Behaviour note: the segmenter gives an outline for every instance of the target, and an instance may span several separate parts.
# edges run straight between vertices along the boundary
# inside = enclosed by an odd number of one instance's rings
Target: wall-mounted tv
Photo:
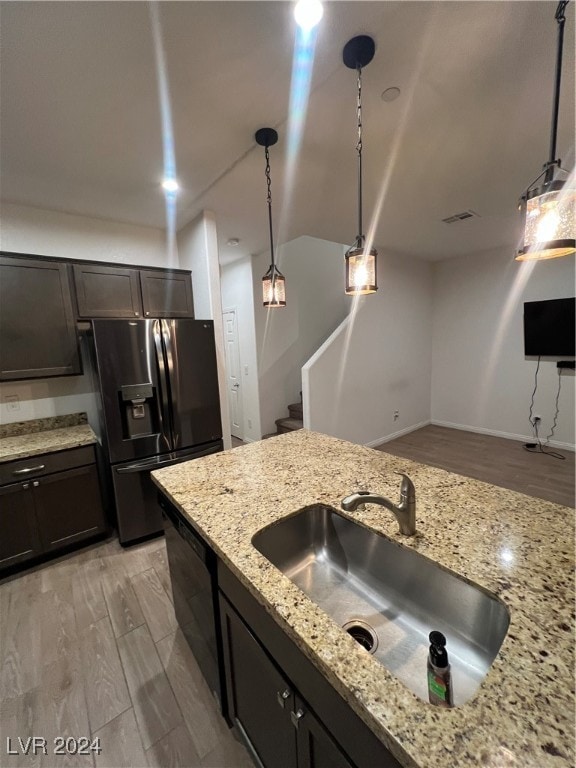
[[[524,303],[524,351],[526,356],[574,357],[576,353],[575,332],[576,316],[575,312],[576,298],[571,298],[529,302]]]

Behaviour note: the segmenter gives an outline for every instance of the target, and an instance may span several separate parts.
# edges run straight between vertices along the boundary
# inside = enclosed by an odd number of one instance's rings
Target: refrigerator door
[[[170,398],[172,406],[171,413],[172,436],[174,449],[178,449],[210,442],[222,438],[222,432],[215,343],[213,322],[206,320],[179,320],[158,320],[162,324],[166,367]]]
[[[128,461],[164,453],[173,449],[169,415],[167,386],[162,377],[164,358],[157,359],[156,348],[162,349],[160,320],[93,320],[92,324],[95,350],[102,401],[105,440],[110,462]]]
[[[205,456],[222,450],[222,441],[219,440],[198,451],[179,451],[149,458],[136,462],[130,462],[112,467],[112,476],[117,515],[118,535],[121,544],[126,545],[147,537],[159,534],[163,531],[163,523],[161,509],[157,501],[158,490],[149,475],[152,470]]]

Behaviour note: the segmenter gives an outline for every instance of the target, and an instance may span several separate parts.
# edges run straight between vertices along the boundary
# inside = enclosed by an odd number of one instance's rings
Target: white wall
[[[261,427],[264,434],[276,431],[275,419],[288,417],[287,405],[299,401],[301,388],[301,368],[304,363],[342,320],[348,311],[349,300],[344,294],[344,247],[339,244],[304,236],[290,242],[280,248],[278,264],[286,279],[286,307],[268,310],[263,307],[261,279],[268,269],[270,257],[268,252],[254,258],[253,266],[256,336],[258,351]]]
[[[147,266],[165,267],[178,266],[167,262],[165,236],[161,229],[133,225],[69,214],[50,210],[21,206],[2,202],[0,209],[1,224],[0,231],[0,250],[72,259],[82,259],[123,263]]]
[[[432,389],[432,422],[522,440],[532,436],[528,418],[537,360],[524,358],[523,325],[523,302],[575,296],[575,263],[572,257],[544,261],[539,263],[520,263],[513,260],[510,248],[437,263],[434,267],[434,315]],[[542,417],[541,435],[548,435],[553,420],[558,382],[556,361],[542,360],[540,367],[534,413]],[[574,446],[574,373],[566,372],[561,377],[560,413],[553,444],[566,447]]]
[[[216,223],[214,213],[205,210],[201,215],[180,230],[177,235],[177,239],[180,268],[192,270],[192,281],[194,300],[194,312],[197,319],[213,319],[215,337],[224,448],[231,448],[230,423],[228,408],[221,293]]]
[[[362,444],[375,445],[428,423],[430,418],[432,295],[431,265],[408,257],[380,253],[378,260],[378,293],[347,301],[354,301],[349,319],[339,330],[334,339],[307,364],[303,373],[305,385],[305,425],[309,428]],[[396,409],[399,413],[398,420],[393,420]]]
[[[240,362],[242,374],[240,392],[243,416],[242,437],[247,442],[257,440],[261,437],[257,355],[254,319],[254,305],[252,263],[251,257],[247,256],[221,268],[222,307],[224,312],[231,310],[236,310]]]
[[[0,250],[73,259],[84,259],[163,267],[174,266],[166,263],[164,234],[161,230],[5,203],[1,205]],[[7,423],[87,411],[90,415],[94,406],[91,384],[84,375],[0,384],[0,422]],[[19,398],[18,409],[14,409],[7,404],[6,397],[14,395]]]

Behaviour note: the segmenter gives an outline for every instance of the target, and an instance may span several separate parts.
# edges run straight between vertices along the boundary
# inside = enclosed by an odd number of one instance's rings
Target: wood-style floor
[[[124,550],[115,539],[83,550],[0,584],[0,766],[36,768],[66,765],[99,768],[143,768],[149,767],[254,768],[250,758],[226,726],[175,619],[164,538]],[[53,753],[55,737],[100,738],[101,754],[59,756]],[[9,751],[21,752],[29,736],[47,738],[48,754],[11,755]]]
[[[437,426],[430,425],[378,446],[378,449],[392,454],[487,482],[491,484],[571,507],[575,507],[575,456],[573,452],[547,448],[565,456],[563,461],[542,453],[534,453],[524,450],[523,443],[503,438]]]

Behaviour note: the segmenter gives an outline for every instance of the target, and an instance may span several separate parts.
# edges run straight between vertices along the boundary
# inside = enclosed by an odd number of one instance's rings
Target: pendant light
[[[269,159],[269,147],[277,143],[278,135],[273,128],[260,128],[254,136],[257,143],[265,148],[265,155],[266,163],[265,172],[267,183],[267,197],[270,243],[271,265],[262,279],[263,295],[263,306],[269,308],[286,307],[285,292],[285,278],[275,264],[272,220],[270,164]]]
[[[356,147],[358,163],[358,232],[354,245],[345,253],[346,277],[346,283],[345,294],[354,296],[373,293],[377,290],[376,273],[377,252],[374,248],[366,249],[362,220],[362,125],[361,78],[362,68],[372,61],[375,51],[375,45],[373,39],[368,36],[363,35],[355,37],[348,41],[343,50],[343,61],[348,68],[357,70],[357,143]]]
[[[524,243],[515,258],[520,261],[550,259],[576,253],[576,192],[573,181],[566,183],[567,173],[561,166],[561,161],[555,157],[556,149],[562,62],[563,39],[565,19],[564,12],[569,0],[561,0],[558,4],[555,15],[558,26],[556,67],[549,158],[543,167],[543,171],[532,183],[520,199],[519,208],[522,215],[524,227]],[[537,185],[544,176],[541,186]]]

